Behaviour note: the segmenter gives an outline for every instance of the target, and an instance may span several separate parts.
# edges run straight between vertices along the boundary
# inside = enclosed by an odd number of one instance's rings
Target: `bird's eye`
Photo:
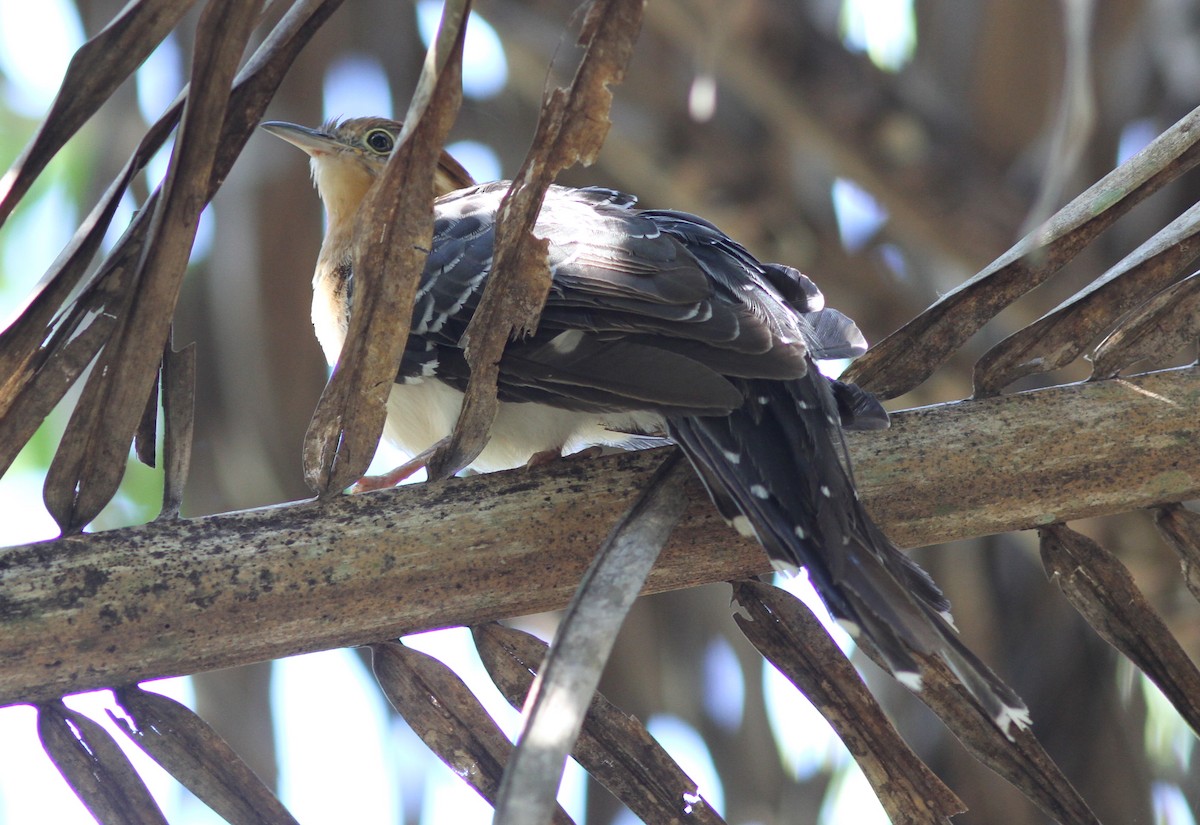
[[[387,154],[393,149],[394,143],[394,138],[389,132],[383,129],[374,129],[365,135],[365,142],[374,151],[381,154]]]

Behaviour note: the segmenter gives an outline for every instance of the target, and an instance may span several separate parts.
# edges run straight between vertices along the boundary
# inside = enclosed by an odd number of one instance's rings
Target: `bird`
[[[533,231],[548,242],[552,284],[535,332],[508,343],[499,364],[498,409],[486,446],[470,467],[480,471],[507,469],[584,445],[635,447],[665,439],[677,445],[689,460],[721,515],[739,533],[758,540],[777,569],[804,569],[830,612],[854,637],[869,638],[896,679],[919,693],[922,673],[914,654],[940,656],[1002,732],[1029,727],[1030,716],[1022,700],[959,640],[945,596],[929,575],[890,541],[859,500],[842,431],[887,427],[888,414],[870,392],[821,375],[816,360],[852,358],[866,351],[865,337],[851,319],[826,305],[817,284],[792,266],[762,262],[710,222],[687,212],[638,208],[634,196],[606,188],[549,186]],[[477,183],[444,151],[437,170],[433,241],[416,294],[410,332],[388,400],[384,439],[418,458],[450,434],[460,411],[470,371],[460,342],[490,274],[497,212],[510,182]],[[328,362],[335,366],[348,328],[354,279],[351,243],[356,210],[398,143],[402,124],[389,118],[367,117],[331,121],[316,129],[279,121],[262,123],[264,129],[305,151],[326,216],[326,231],[313,280],[313,325]]]

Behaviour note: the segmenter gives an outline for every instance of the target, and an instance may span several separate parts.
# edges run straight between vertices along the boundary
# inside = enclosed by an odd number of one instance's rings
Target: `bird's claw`
[[[350,488],[349,493],[356,494],[394,487],[420,470],[425,469],[437,446],[435,445],[388,472],[380,475],[363,477]]]

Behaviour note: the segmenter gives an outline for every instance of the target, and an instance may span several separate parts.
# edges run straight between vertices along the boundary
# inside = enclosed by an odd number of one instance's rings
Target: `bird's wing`
[[[823,298],[810,280],[791,268],[759,264],[748,252],[702,219],[676,212],[632,210],[632,198],[610,190],[550,188],[534,233],[548,240],[554,281],[536,334],[509,345],[500,366],[499,389],[503,400],[534,401],[567,408],[604,411],[632,409],[679,413],[724,413],[742,404],[743,396],[730,379],[750,377],[785,379],[805,374],[809,350],[821,357],[845,357],[860,352],[866,345],[854,324],[838,312],[823,309]],[[456,193],[438,201],[433,248],[417,297],[412,338],[399,374],[402,379],[433,375],[458,387],[469,375],[458,343],[490,273],[495,214],[507,185],[499,182]]]
[[[602,189],[550,189],[534,233],[548,240],[553,284],[536,334],[507,346],[499,367],[500,398],[597,412],[651,411],[662,415],[669,435],[686,453],[722,514],[743,532],[757,537],[774,561],[805,568],[832,612],[871,639],[899,679],[918,689],[921,677],[912,652],[942,655],[1003,730],[1028,718],[1020,700],[958,642],[947,620],[948,602],[931,579],[888,540],[857,499],[840,426],[875,427],[886,425],[886,413],[873,397],[855,387],[830,381],[818,372],[811,357],[845,357],[861,352],[865,343],[852,321],[827,308],[814,284],[794,269],[761,263],[705,220],[679,212],[633,210],[631,198]],[[493,183],[439,200],[433,247],[419,290],[413,328],[400,379],[432,377],[464,387],[469,374],[459,343],[491,268],[495,213],[507,185]]]

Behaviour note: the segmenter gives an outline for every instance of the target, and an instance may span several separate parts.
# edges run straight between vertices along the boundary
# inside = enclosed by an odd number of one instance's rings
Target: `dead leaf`
[[[132,686],[116,690],[118,702],[131,719],[120,718],[110,710],[109,715],[122,730],[160,765],[221,817],[236,825],[293,825],[296,821],[243,760],[206,722],[185,706],[167,697]]]
[[[1043,563],[1051,579],[1057,583],[1069,601],[1102,637],[1143,671],[1159,688],[1193,730],[1200,733],[1200,673],[1156,612],[1137,587],[1131,575],[1118,559],[1094,541],[1060,524],[1039,529]]]
[[[1183,573],[1186,585],[1195,597],[1200,601],[1200,515],[1183,507],[1179,504],[1172,504],[1159,508],[1156,513],[1155,523],[1160,533],[1171,547],[1179,554]]]
[[[38,734],[47,753],[72,789],[97,820],[108,825],[166,825],[166,820],[144,784],[125,755],[112,738],[97,722],[56,702],[38,706]]]
[[[644,822],[666,822],[680,820],[697,823],[719,823],[724,821],[699,794],[697,783],[688,776],[636,718],[623,712],[599,693],[595,693],[586,712],[579,736],[571,753],[578,763]],[[493,681],[514,707],[521,708],[546,655],[547,645],[532,635],[494,623],[471,628],[481,658]]]
[[[194,0],[142,0],[127,4],[115,18],[79,48],[71,58],[58,93],[37,134],[0,181],[0,226],[8,216],[52,158],[92,115],[143,62],[193,4]]]
[[[512,745],[483,707],[456,674],[435,658],[393,642],[371,645],[375,675],[392,705],[427,745],[458,775],[494,806],[496,801],[504,768],[512,751]],[[567,823],[573,822],[561,808],[553,805],[544,821]]]
[[[194,410],[196,367],[196,346],[194,342],[177,351],[173,349],[173,345],[169,340],[162,364],[162,401],[164,420],[163,448],[164,456],[164,481],[163,504],[158,520],[174,519],[179,516],[189,469],[194,430]]]
[[[850,367],[843,379],[856,383],[885,399],[894,398],[922,383],[979,329],[1019,297],[1046,280],[1135,205],[1200,162],[1200,108],[1197,108],[1050,218],[1044,226],[1024,238],[978,274],[945,295],[919,315],[872,348]]]
[[[897,732],[852,665],[805,605],[782,589],[761,582],[743,581],[733,583],[736,624],[763,656],[783,672],[827,720],[861,768],[893,823],[950,823],[950,817],[967,810],[962,802],[916,755]]]
[[[1026,375],[1045,373],[1069,364],[1122,315],[1165,288],[1200,254],[1200,246],[1195,239],[1200,229],[1200,204],[1196,204],[1117,264],[1050,313],[999,342],[978,360],[974,373],[975,396],[982,397],[996,395],[1007,385]]]
[[[687,504],[685,485],[692,475],[680,452],[674,450],[652,477],[643,493],[608,535],[569,604],[554,641],[525,703],[523,728],[501,786],[494,821],[498,825],[544,822],[549,816],[567,756],[575,742],[584,717],[618,633],[628,611]]]
[[[128,303],[78,402],[47,475],[44,498],[47,508],[65,533],[76,532],[93,519],[113,496],[124,473],[129,444],[153,382],[207,191],[233,79],[258,8],[228,0],[207,5],[198,25],[191,78],[191,89],[164,186],[148,231],[149,237]]]
[[[579,41],[586,48],[569,90],[556,88],[543,105],[532,145],[498,211],[492,270],[478,306],[461,341],[472,373],[463,406],[450,440],[438,448],[428,463],[430,479],[449,477],[472,462],[484,448],[498,407],[496,397],[499,363],[508,340],[535,329],[551,282],[544,242],[532,234],[546,192],[557,173],[578,161],[589,165],[598,154],[608,130],[612,96],[607,86],[621,82],[640,29],[645,0],[592,0],[585,17]]]
[[[987,713],[940,657],[913,653],[921,668],[922,689],[914,695],[935,713],[972,756],[1010,783],[1053,820],[1064,825],[1100,825],[1099,820],[1039,742],[1031,729],[1010,729],[1011,739],[997,727]],[[883,660],[869,643],[860,642],[859,648],[880,667],[884,667]]]
[[[1092,356],[1093,365],[1092,380],[1115,377],[1121,370],[1133,364],[1152,359],[1168,358],[1185,347],[1200,341],[1200,273],[1195,273],[1159,292],[1140,306],[1097,346]]]

